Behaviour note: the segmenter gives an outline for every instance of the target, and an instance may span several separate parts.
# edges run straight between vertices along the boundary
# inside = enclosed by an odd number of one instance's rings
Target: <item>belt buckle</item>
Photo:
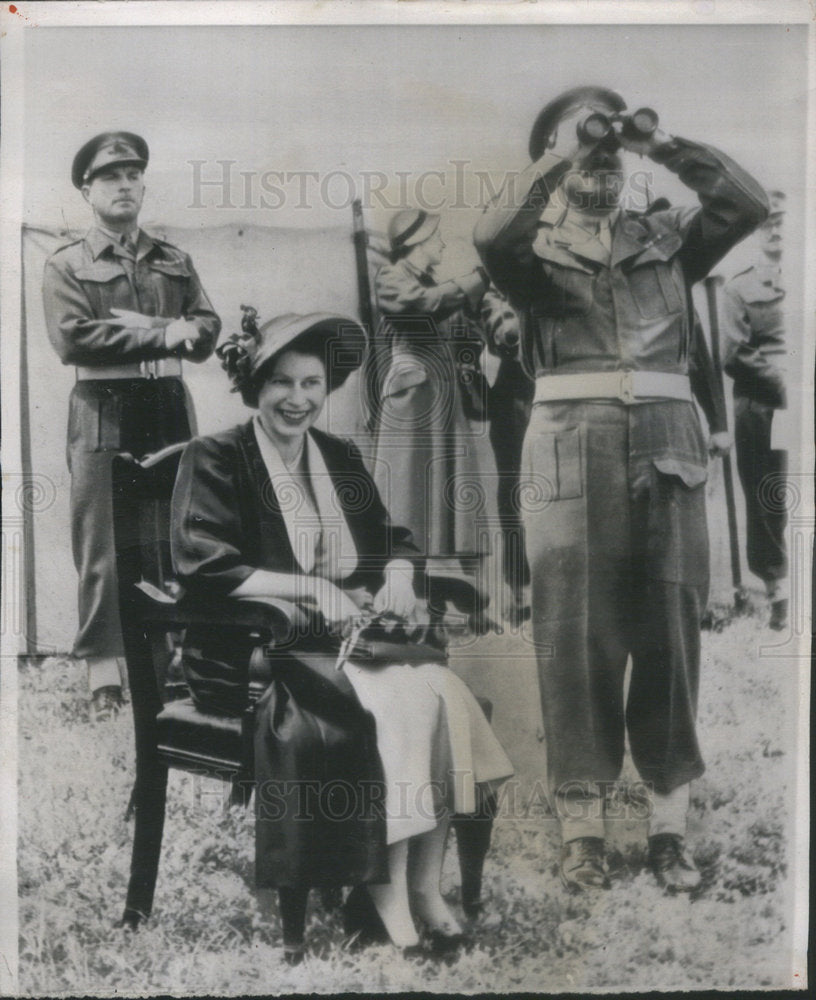
[[[141,376],[147,379],[154,379],[158,377],[158,362],[155,360],[149,360],[140,362]]]
[[[633,372],[630,370],[621,372],[619,381],[618,396],[621,401],[625,404],[632,404],[635,398]]]

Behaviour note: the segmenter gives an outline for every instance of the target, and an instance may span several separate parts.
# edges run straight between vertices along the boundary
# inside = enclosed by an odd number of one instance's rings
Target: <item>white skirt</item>
[[[374,670],[346,662],[343,667],[362,705],[376,718],[377,742],[385,774],[387,830],[388,844],[434,829],[443,810],[459,813],[473,813],[477,806],[477,784],[482,794],[489,794],[514,773],[511,764],[471,691],[450,669],[436,664],[411,665],[399,664]]]

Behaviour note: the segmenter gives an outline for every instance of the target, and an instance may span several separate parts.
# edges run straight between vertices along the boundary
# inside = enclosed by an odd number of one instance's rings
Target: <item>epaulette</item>
[[[151,236],[154,242],[162,246],[178,252],[183,253],[181,249],[168,241],[157,236]]]
[[[84,236],[69,243],[64,244],[59,247],[50,254],[49,259],[50,259],[73,247],[77,246],[84,242]]]

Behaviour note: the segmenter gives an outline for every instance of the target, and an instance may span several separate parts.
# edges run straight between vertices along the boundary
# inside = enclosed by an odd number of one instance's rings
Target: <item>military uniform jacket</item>
[[[785,408],[786,396],[784,365],[786,353],[783,306],[785,292],[778,269],[753,266],[735,275],[725,287],[724,302],[724,331],[726,339],[724,354],[724,369],[734,379],[734,394],[776,408]]]
[[[61,248],[46,261],[43,288],[44,304],[49,338],[64,364],[87,366],[123,365],[162,358],[182,351],[167,352],[164,342],[164,329],[175,319],[182,317],[192,320],[204,335],[185,358],[201,362],[212,353],[220,328],[220,321],[202,287],[189,255],[172,245],[139,231],[135,263],[125,250],[99,228],[93,227],[83,239]],[[111,317],[111,308],[129,310],[154,318],[150,326],[115,329],[104,321]]]
[[[735,163],[713,148],[674,138],[658,149],[652,158],[676,174],[700,197],[698,207],[672,208],[649,215],[620,212],[612,230],[611,257],[601,260],[574,243],[571,230],[541,214],[569,164],[549,152],[522,174],[515,199],[497,198],[486,210],[474,233],[475,244],[493,280],[523,317],[523,362],[531,375],[641,369],[686,375],[694,365],[694,322],[689,300],[690,285],[701,279],[740,240],[767,216],[767,201],[761,187]],[[643,403],[633,408],[633,443],[637,449],[705,467],[707,458],[701,436],[686,425],[697,419],[688,404],[673,402]],[[711,404],[702,399],[713,430],[724,429]]]

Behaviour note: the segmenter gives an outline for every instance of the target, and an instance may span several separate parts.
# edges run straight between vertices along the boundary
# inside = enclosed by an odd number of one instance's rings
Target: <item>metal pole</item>
[[[746,604],[746,595],[742,585],[740,555],[731,456],[727,454],[722,459],[727,511],[727,516],[730,550],[732,585],[736,610],[742,610]],[[717,287],[724,281],[720,275],[707,276],[704,282],[708,307],[712,357],[716,376],[722,390],[723,380],[717,302]]]
[[[370,339],[374,336],[373,315],[367,253],[368,240],[364,225],[361,201],[357,199],[352,203],[353,215],[353,237],[354,241],[360,317]]]

